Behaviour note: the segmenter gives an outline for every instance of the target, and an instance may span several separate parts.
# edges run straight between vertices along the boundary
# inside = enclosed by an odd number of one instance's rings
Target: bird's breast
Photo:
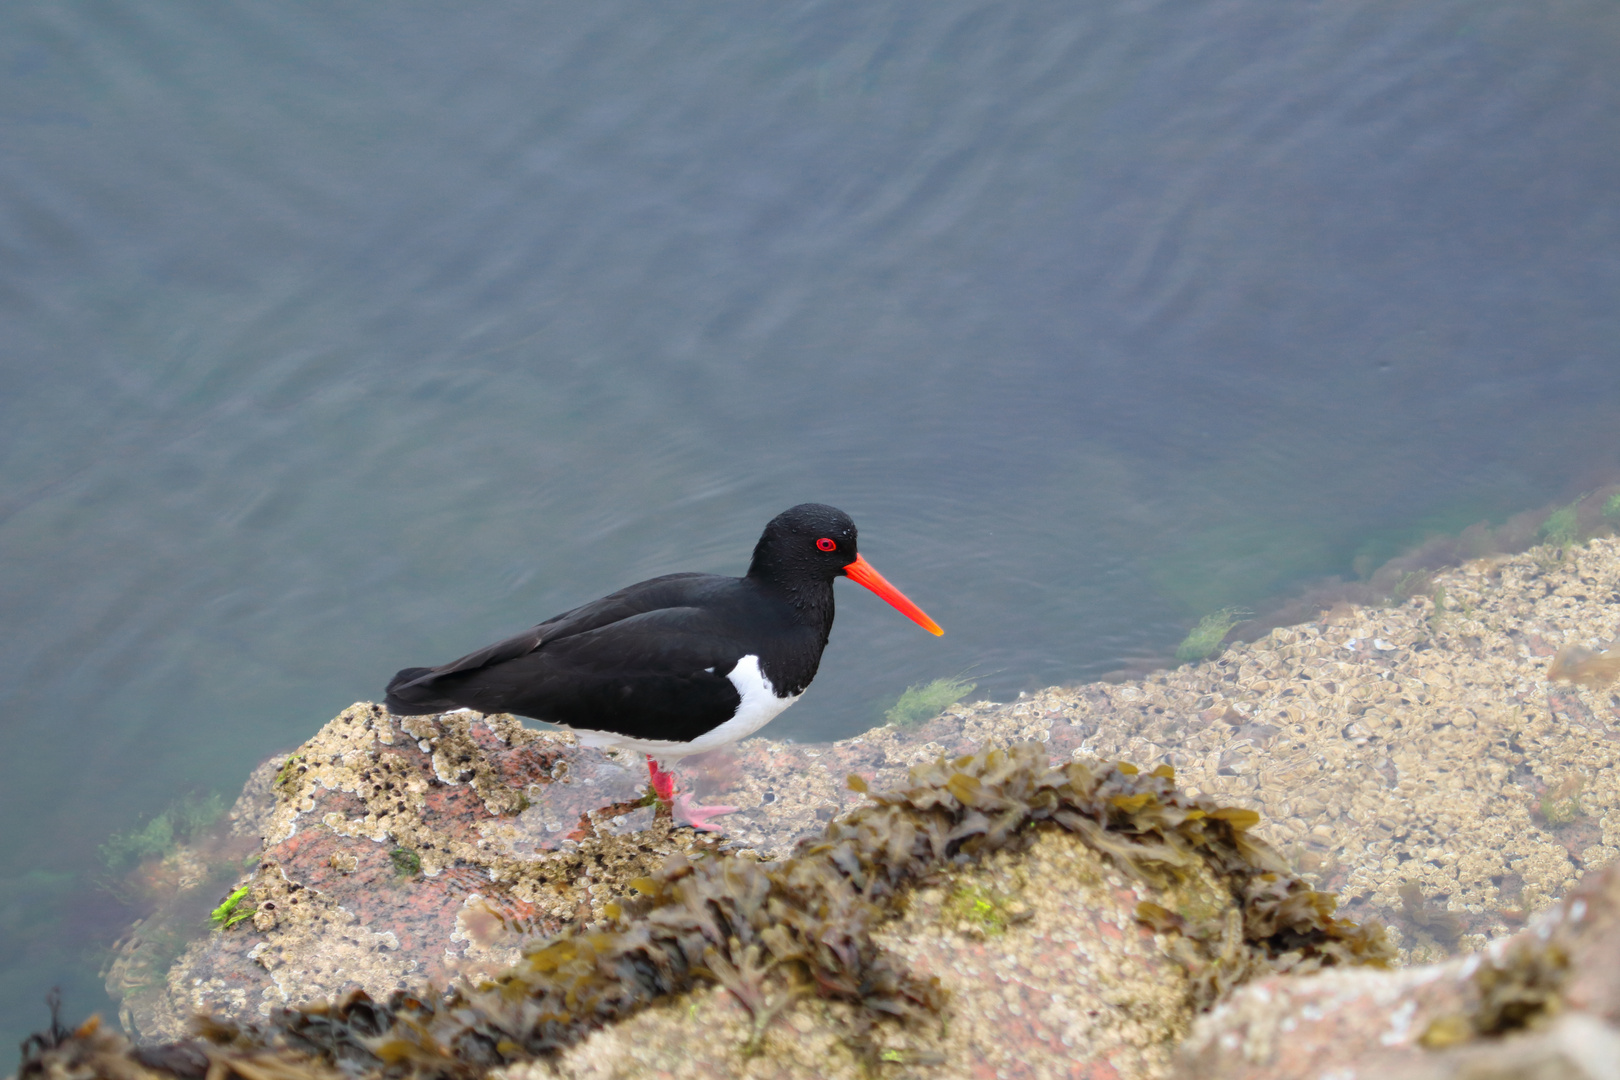
[[[800,694],[781,694],[761,669],[759,656],[748,654],[740,658],[727,676],[741,699],[732,717],[707,733],[694,740],[688,753],[699,753],[743,739],[757,731],[798,700]]]

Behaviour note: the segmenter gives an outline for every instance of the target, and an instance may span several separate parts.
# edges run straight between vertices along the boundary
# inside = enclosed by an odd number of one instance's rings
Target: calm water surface
[[[97,887],[99,843],[186,792],[234,792],[253,763],[294,745],[401,666],[443,661],[629,581],[678,569],[741,572],[763,521],[796,501],[830,501],[855,515],[869,559],[948,628],[937,640],[850,586],[817,684],[770,734],[816,740],[863,731],[908,683],[969,670],[994,697],[1166,656],[1197,616],[1377,559],[1426,534],[1574,495],[1620,472],[1620,10],[1607,0],[1270,3],[1258,0],[700,4],[607,0],[584,4],[12,3],[0,10],[0,703],[7,766],[0,902],[0,1023],[13,1039],[42,1022],[41,991],[61,982],[72,1016],[107,1007],[95,970],[129,912]]]

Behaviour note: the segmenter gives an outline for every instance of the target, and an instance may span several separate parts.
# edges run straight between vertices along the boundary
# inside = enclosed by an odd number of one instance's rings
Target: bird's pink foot
[[[726,805],[717,805],[695,806],[691,805],[689,795],[683,793],[676,796],[672,805],[672,814],[676,825],[686,825],[700,831],[711,832],[722,832],[722,828],[710,820],[711,818],[736,812],[738,807]]]
[[[685,825],[701,831],[715,832],[722,831],[719,826],[711,822],[711,818],[735,812],[738,807],[722,805],[696,806],[691,804],[689,794],[677,793],[674,774],[661,768],[655,760],[648,754],[649,784],[653,798],[660,804],[669,808],[675,825]]]

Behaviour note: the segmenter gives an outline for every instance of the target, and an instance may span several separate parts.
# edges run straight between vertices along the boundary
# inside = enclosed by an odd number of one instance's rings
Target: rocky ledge
[[[1615,952],[1615,872],[1596,874],[1620,850],[1620,702],[1608,690],[1620,628],[1620,542],[1603,538],[1568,553],[1542,549],[1442,572],[1389,608],[1342,606],[1196,665],[1129,683],[1050,689],[1009,704],[965,704],[911,730],[883,728],[831,745],[801,746],[760,739],[682,765],[692,795],[738,804],[723,840],[676,827],[644,798],[642,767],[500,717],[393,718],[373,705],[352,706],[295,753],[263,766],[232,813],[237,834],[263,838],[260,856],[213,931],[170,962],[179,901],[136,928],[109,978],[125,995],[124,1024],[145,1041],[172,1040],[166,1056],[132,1057],[107,1030],[44,1037],[27,1069],[60,1076],[93,1060],[179,1075],[266,1070],[585,1076],[689,1075],[1188,1076],[1368,1075],[1363,1067],[1414,1075],[1598,1075],[1616,1025]],[[603,994],[594,980],[629,970],[637,990]],[[184,1041],[199,1011],[213,1041]],[[1339,893],[1353,921],[1335,918],[1325,892]]]
[[[415,722],[357,705],[280,769],[264,856],[220,932],[193,946],[169,973],[159,1024],[188,1010],[203,1015],[203,1040],[179,1039],[131,1058],[148,1069],[349,1073],[463,1076],[503,1067],[534,1075],[861,1076],[887,1063],[963,1074],[987,1065],[1010,1075],[1059,1075],[1083,1067],[1125,1077],[1161,1073],[1194,1014],[1257,974],[1389,961],[1383,932],[1332,917],[1333,899],[1310,888],[1270,846],[1250,835],[1256,814],[1176,791],[1173,770],[1051,762],[1044,744],[1030,741],[914,767],[889,791],[850,776],[863,802],[776,862],[653,821],[648,828],[617,831],[640,800],[619,798],[612,763],[499,719],[460,713]],[[95,1044],[93,1032],[46,1046],[33,1063],[44,1071]],[[579,813],[571,831],[547,828],[561,805]]]

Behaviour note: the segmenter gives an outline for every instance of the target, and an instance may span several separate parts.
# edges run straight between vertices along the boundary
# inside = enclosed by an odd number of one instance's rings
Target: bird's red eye
[[[825,552],[836,550],[837,546],[836,542],[829,538],[820,538],[815,542],[818,549]]]

